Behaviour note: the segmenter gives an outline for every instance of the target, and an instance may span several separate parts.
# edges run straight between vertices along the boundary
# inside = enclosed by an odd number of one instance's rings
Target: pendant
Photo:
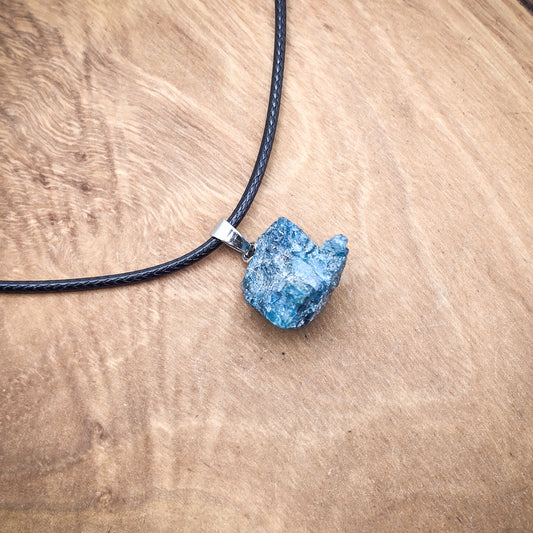
[[[338,284],[345,265],[348,251],[346,237],[341,234],[330,239],[320,246],[316,245],[303,230],[287,219],[282,217],[277,220],[258,238],[257,243],[250,243],[230,224],[224,218],[211,235],[242,254],[244,261],[248,263],[244,278],[241,284],[245,300],[273,324],[284,329],[299,328],[307,324],[316,317],[329,300],[333,291]]]

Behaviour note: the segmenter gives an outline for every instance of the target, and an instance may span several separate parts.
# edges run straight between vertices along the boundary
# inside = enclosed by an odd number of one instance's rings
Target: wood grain
[[[351,252],[343,279],[325,313],[303,330],[283,332],[268,324],[244,302],[238,286],[244,269],[234,252],[222,249],[187,271],[147,284],[90,293],[0,296],[0,531],[201,531],[533,531],[533,276],[532,16],[513,0],[322,1],[290,1],[285,90],[277,139],[263,188],[240,229],[253,239],[280,215],[288,216],[320,242],[340,231],[348,235]],[[128,2],[7,0],[0,1],[0,279],[40,279],[109,273],[139,268],[171,259],[199,244],[236,203],[247,181],[261,136],[269,85],[273,24],[273,2],[132,0]]]

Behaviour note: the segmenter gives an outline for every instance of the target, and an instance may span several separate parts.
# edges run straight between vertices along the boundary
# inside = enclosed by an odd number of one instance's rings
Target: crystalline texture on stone
[[[333,291],[338,284],[345,265],[348,250],[346,246],[347,238],[343,235],[337,235],[320,246],[316,245],[300,228],[286,218],[279,218],[259,237],[254,254],[248,265],[242,284],[245,299],[266,318],[275,325],[281,328],[299,328],[309,323],[321,310],[330,298]]]

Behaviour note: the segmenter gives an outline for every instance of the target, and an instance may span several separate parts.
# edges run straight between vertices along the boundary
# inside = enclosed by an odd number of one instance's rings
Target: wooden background
[[[245,267],[234,252],[222,249],[189,270],[146,284],[107,291],[51,295],[0,295],[0,532],[271,531],[304,532],[363,531],[533,531],[533,142],[533,17],[515,0],[380,0],[290,1],[286,77],[278,135],[265,182],[240,230],[253,240],[279,215],[290,217],[320,242],[340,231],[348,235],[351,252],[344,276],[328,308],[314,323],[299,331],[277,331],[244,302],[239,286]],[[40,279],[102,274],[140,268],[175,258],[203,241],[221,217],[229,215],[247,182],[261,137],[270,79],[274,11],[272,1],[2,0],[0,10],[0,279]]]

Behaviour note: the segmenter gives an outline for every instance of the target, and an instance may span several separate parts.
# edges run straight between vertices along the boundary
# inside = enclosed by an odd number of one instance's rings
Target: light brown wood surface
[[[0,532],[36,531],[133,532],[533,531],[533,213],[533,17],[513,0],[289,1],[286,77],[278,135],[263,187],[240,229],[253,240],[278,216],[288,216],[319,242],[341,231],[349,238],[350,255],[343,278],[324,314],[302,331],[278,331],[243,301],[239,285],[245,269],[237,254],[222,248],[193,268],[153,282],[109,291],[48,295],[0,295]],[[175,258],[203,241],[220,218],[229,214],[244,189],[261,137],[270,79],[274,8],[271,1],[70,1],[3,0],[0,7],[0,279],[41,279],[103,274],[140,268]]]

